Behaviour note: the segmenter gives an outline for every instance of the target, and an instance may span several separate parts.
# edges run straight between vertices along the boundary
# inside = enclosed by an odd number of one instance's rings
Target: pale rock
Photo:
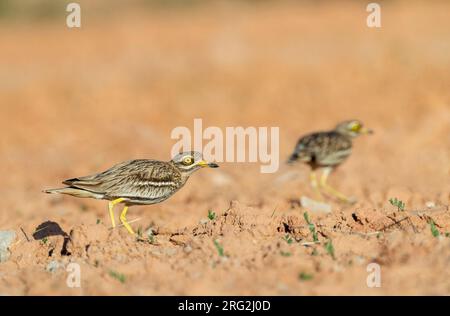
[[[4,262],[7,261],[10,255],[9,249],[12,243],[16,237],[16,235],[15,231],[9,230],[11,231],[0,231],[0,262]]]
[[[305,208],[309,211],[314,212],[325,213],[329,213],[332,211],[331,206],[330,204],[325,203],[311,199],[305,196],[302,196],[300,200],[301,206]]]

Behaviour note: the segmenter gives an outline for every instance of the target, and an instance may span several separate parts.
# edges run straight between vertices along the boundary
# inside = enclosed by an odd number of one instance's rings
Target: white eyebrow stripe
[[[161,182],[147,181],[142,181],[135,183],[135,185],[140,186],[146,186],[148,185],[160,187],[158,186],[176,186],[176,183],[172,181]]]

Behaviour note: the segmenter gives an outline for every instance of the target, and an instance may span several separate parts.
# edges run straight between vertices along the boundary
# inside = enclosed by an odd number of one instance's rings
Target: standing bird
[[[346,159],[352,153],[352,139],[362,134],[371,134],[373,131],[363,126],[362,122],[355,120],[350,120],[339,123],[333,130],[313,133],[306,135],[299,139],[294,151],[287,162],[292,163],[299,161],[306,163],[312,168],[310,179],[311,185],[321,201],[323,199],[320,188],[330,194],[345,202],[351,202],[353,201],[327,184],[327,180],[330,173]],[[316,169],[324,169],[319,181],[317,180]]]
[[[113,208],[116,204],[122,203],[125,205],[120,216],[120,220],[129,233],[135,234],[126,219],[128,207],[132,205],[146,205],[159,203],[167,199],[183,187],[191,174],[197,170],[204,167],[217,168],[217,164],[204,161],[201,154],[197,152],[184,152],[178,154],[169,162],[145,159],[131,160],[120,163],[103,172],[87,176],[69,179],[62,182],[68,187],[56,189],[45,190],[44,193],[58,193],[71,195],[77,197],[109,200],[109,211],[113,229],[115,226],[115,222]]]

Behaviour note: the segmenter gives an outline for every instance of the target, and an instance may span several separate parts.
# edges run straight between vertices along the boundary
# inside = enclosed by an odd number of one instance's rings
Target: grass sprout
[[[289,234],[286,234],[283,239],[284,240],[285,240],[287,244],[292,244],[294,240],[292,238]]]
[[[334,260],[336,259],[335,254],[334,246],[333,245],[331,240],[328,240],[325,244],[324,246],[326,251],[332,258]]]
[[[308,227],[309,229],[312,234],[314,243],[315,242],[319,242],[318,237],[315,226],[311,221],[307,212],[304,212],[304,216],[306,223],[307,221]]]
[[[109,270],[109,275],[120,282],[121,284],[125,283],[126,279],[125,275],[121,273],[111,270],[110,272]]]
[[[396,207],[398,211],[404,211],[405,209],[405,203],[403,201],[396,198],[390,198],[389,200],[390,204]]]
[[[218,254],[220,257],[224,257],[225,256],[224,251],[224,249],[222,245],[216,240],[214,240],[214,244],[217,250]]]
[[[313,275],[308,273],[302,272],[300,272],[298,278],[302,281],[307,281],[313,279]]]
[[[431,219],[429,223],[430,225],[430,229],[433,236],[434,237],[439,237],[440,235],[440,233],[436,226],[435,222],[432,220]]]
[[[215,219],[216,219],[216,213],[211,210],[208,210],[208,219],[212,221]]]
[[[151,244],[154,244],[155,242],[155,237],[152,229],[150,228],[149,228],[146,233],[148,242]]]

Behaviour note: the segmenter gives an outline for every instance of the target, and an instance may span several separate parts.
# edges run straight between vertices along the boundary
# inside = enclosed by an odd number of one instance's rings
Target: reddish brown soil
[[[0,264],[0,294],[19,295],[45,294],[96,295],[125,294],[264,294],[287,295],[320,294],[450,294],[450,238],[444,236],[450,229],[450,90],[450,2],[412,2],[383,3],[382,29],[367,29],[365,7],[357,2],[313,5],[216,6],[142,13],[130,9],[97,17],[86,9],[81,30],[67,30],[63,19],[41,22],[0,20],[0,151],[1,193],[0,230],[16,230],[17,236],[8,261]],[[223,163],[219,169],[198,171],[181,191],[162,204],[131,208],[128,217],[135,229],[153,227],[155,234],[153,241],[137,241],[122,228],[110,230],[106,202],[46,195],[40,190],[59,186],[61,180],[100,171],[120,161],[135,158],[169,159],[172,141],[169,132],[176,126],[192,126],[194,118],[202,118],[205,126],[280,126],[280,158],[284,161],[300,135],[313,130],[329,128],[342,119],[358,118],[374,129],[376,134],[356,139],[353,156],[332,175],[331,184],[359,200],[352,207],[331,201],[333,212],[327,215],[313,213],[294,202],[302,195],[313,196],[308,184],[308,167],[281,167],[277,174],[262,175],[257,164]],[[81,288],[68,288],[66,267],[71,261],[81,264]],[[381,288],[366,287],[367,265],[372,262],[381,264]],[[306,210],[317,227],[320,245],[306,246],[313,239],[302,216]],[[45,240],[32,238],[36,229],[48,226],[61,229]],[[397,211],[387,200],[396,196],[406,202],[406,211]],[[331,238],[335,251],[335,260],[325,250],[323,244]],[[437,238],[431,235],[429,220],[433,220],[441,236]],[[46,268],[54,260],[63,266],[50,273]],[[215,221],[206,220],[209,208],[217,214]],[[224,256],[219,256],[214,239],[223,247]],[[313,276],[309,281],[299,278],[301,272]],[[287,234],[294,240],[289,244],[283,239]],[[123,274],[122,282],[110,273]]]

